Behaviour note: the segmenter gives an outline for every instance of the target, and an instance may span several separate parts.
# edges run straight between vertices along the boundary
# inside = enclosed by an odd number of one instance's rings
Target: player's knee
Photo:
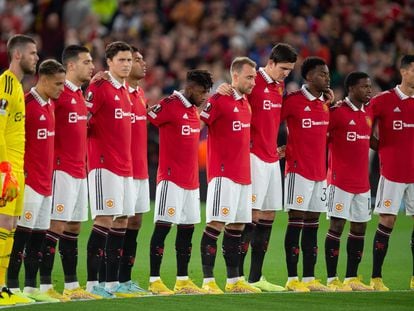
[[[346,221],[345,219],[335,218],[336,217],[331,217],[329,230],[333,231],[339,234],[342,234]]]
[[[389,228],[393,228],[396,220],[396,216],[395,215],[385,214],[380,214],[380,221],[379,219],[380,224],[381,224]]]
[[[142,214],[137,214],[133,216],[128,218],[128,221],[127,228],[133,230],[138,230],[141,228],[142,224]]]
[[[350,226],[350,230],[354,233],[362,235],[364,235],[366,231],[366,223],[358,223],[352,222]]]

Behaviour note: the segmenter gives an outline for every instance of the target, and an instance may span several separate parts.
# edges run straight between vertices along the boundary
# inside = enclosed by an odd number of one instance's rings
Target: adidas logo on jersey
[[[269,89],[267,87],[264,89],[264,93],[269,93]]]
[[[119,95],[115,95],[114,99],[115,101],[119,101],[121,99],[117,96]]]
[[[39,119],[41,121],[45,121],[46,119],[45,115],[42,114]]]
[[[398,107],[397,107],[392,111],[397,112],[401,112],[400,108]]]
[[[352,119],[349,123],[349,125],[356,125],[355,121],[353,120]]]
[[[307,105],[304,109],[304,111],[308,111],[307,112],[311,111],[310,107],[308,106]]]
[[[189,119],[187,114],[186,112],[183,116],[183,119]]]
[[[75,98],[72,98],[71,103],[72,104],[77,104],[77,102]]]
[[[234,112],[239,112],[239,110],[236,106],[233,111]]]

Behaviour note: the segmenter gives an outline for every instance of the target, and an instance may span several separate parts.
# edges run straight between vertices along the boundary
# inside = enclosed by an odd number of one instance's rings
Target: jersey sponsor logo
[[[136,123],[136,121],[146,121],[147,119],[146,115],[136,115],[135,113],[131,112],[131,123]]]
[[[25,218],[26,222],[30,222],[32,220],[33,216],[32,212],[30,211],[26,211],[24,214],[24,220]]]
[[[263,109],[266,110],[271,110],[273,108],[280,108],[283,106],[279,103],[276,103],[276,104],[272,102],[269,100],[264,100],[263,103]]]
[[[55,132],[53,131],[49,131],[46,129],[38,129],[37,132],[37,139],[42,140],[46,139],[50,136],[54,136],[55,134]]]
[[[355,121],[353,120],[352,119],[349,123],[349,125],[356,125]]]
[[[22,112],[17,112],[15,115],[14,120],[15,122],[19,122],[23,120],[22,119],[24,118],[24,116]]]
[[[303,204],[304,200],[304,197],[301,195],[297,195],[296,198],[296,203],[299,205]]]
[[[344,204],[342,203],[337,203],[335,204],[335,208],[338,212],[342,212],[344,207]]]
[[[125,112],[121,109],[123,108],[115,108],[114,113],[114,118],[117,119],[123,119],[121,118],[126,117],[130,118],[131,114],[130,112]]]
[[[243,123],[240,121],[233,121],[233,127],[232,125],[233,131],[241,131],[243,127],[244,128],[250,128],[250,123]]]
[[[187,136],[191,134],[192,133],[199,133],[200,131],[200,129],[198,128],[194,129],[189,125],[182,125],[181,135],[182,133],[182,135]]]
[[[120,97],[119,99],[118,95],[115,95],[114,100],[116,101],[120,101]]]
[[[390,208],[392,204],[392,201],[388,199],[384,200],[383,204],[385,208]]]
[[[393,120],[393,130],[403,130],[405,128],[414,128],[414,124],[410,123],[406,123],[401,120]]]
[[[308,106],[307,105],[304,109],[304,111],[309,112],[311,111],[311,108]]]
[[[86,96],[86,101],[90,102],[93,98],[93,92],[91,91],[89,91]]]
[[[176,211],[175,212],[175,207],[168,207],[167,210],[168,215],[171,217],[175,215]]]
[[[221,214],[224,216],[228,216],[230,211],[230,208],[228,207],[221,207]]]
[[[87,120],[87,116],[78,115],[77,112],[70,112],[68,115],[68,123],[76,123],[81,120],[87,121],[85,120]]]
[[[112,199],[106,199],[105,202],[105,206],[110,209],[114,208],[115,204],[114,200]]]
[[[402,111],[399,109],[401,108],[397,107],[392,111],[398,113]]]
[[[368,135],[360,135],[355,132],[347,132],[346,140],[349,141],[365,140],[369,140],[370,138],[370,136]]]
[[[239,110],[236,106],[233,111],[234,112],[239,112]]]
[[[313,126],[326,126],[330,123],[327,121],[313,121],[312,119],[308,118],[306,119],[302,119],[302,128],[311,128]]]
[[[60,214],[64,212],[64,204],[57,204],[55,208],[56,212]]]

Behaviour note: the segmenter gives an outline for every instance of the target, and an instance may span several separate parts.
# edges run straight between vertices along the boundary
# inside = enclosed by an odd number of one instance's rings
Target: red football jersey
[[[379,139],[379,153],[381,172],[383,176],[392,181],[402,183],[414,183],[414,97],[409,97],[403,93],[398,86],[395,88],[384,92],[374,97],[371,101],[374,117],[378,123]]]
[[[316,98],[308,91],[305,85],[301,89],[288,95],[284,100],[282,111],[282,119],[287,121],[288,136],[286,150],[286,173],[297,173],[310,180],[317,181],[323,181],[326,177],[326,154],[327,132],[329,121],[329,110],[328,106],[325,102],[323,96]]]
[[[94,83],[89,86],[86,97],[88,110],[92,115],[89,121],[88,138],[88,169],[105,168],[120,176],[132,176],[131,136],[131,103],[129,97],[129,92],[126,84],[120,83],[110,76],[109,80],[101,80]]]
[[[251,111],[250,105],[245,97],[238,94],[234,91],[233,96],[215,94],[209,100],[205,108],[200,115],[201,119],[208,125],[207,158],[207,174],[208,182],[215,177],[226,177],[239,184],[251,184],[250,163],[250,133]]]
[[[279,130],[282,101],[284,86],[284,82],[276,82],[265,72],[263,68],[260,68],[255,80],[256,84],[251,93],[247,97],[252,109],[251,130],[251,142],[250,151],[262,160],[266,162],[275,162],[279,159],[277,151],[277,139]]]
[[[26,109],[25,134],[26,140],[24,162],[24,166],[26,178],[26,184],[28,185],[41,195],[48,196],[52,195],[53,156],[54,152],[55,121],[54,112],[54,105],[52,101],[44,101],[33,87],[25,97]]]
[[[148,178],[147,146],[147,121],[146,98],[143,89],[138,87],[137,89],[129,87],[130,98],[132,103],[131,110],[131,122],[132,140],[131,144],[133,172],[134,179],[144,179]]]
[[[351,103],[348,97],[344,100],[339,102],[330,109],[330,117],[328,129],[329,136],[328,143],[328,171],[327,178],[328,184],[332,184],[348,192],[357,194],[366,192],[370,189],[369,178],[369,145],[372,126],[372,116],[371,109],[367,106],[363,106],[359,109]]]
[[[87,111],[84,97],[81,89],[66,79],[64,89],[58,100],[55,101],[55,116],[56,120],[55,133],[54,170],[61,170],[76,178],[86,178],[86,165]]]
[[[180,93],[174,90],[174,93],[161,101],[158,105],[154,106],[148,113],[150,122],[159,128],[159,158],[157,178],[157,183],[163,180],[168,180],[173,182],[185,189],[193,190],[199,188],[198,149],[200,130],[200,121],[197,109]]]

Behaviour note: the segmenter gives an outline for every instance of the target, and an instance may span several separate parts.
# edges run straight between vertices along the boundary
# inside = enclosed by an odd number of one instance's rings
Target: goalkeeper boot
[[[370,285],[375,291],[389,291],[389,288],[384,285],[382,278],[378,277],[376,278],[371,278]]]

